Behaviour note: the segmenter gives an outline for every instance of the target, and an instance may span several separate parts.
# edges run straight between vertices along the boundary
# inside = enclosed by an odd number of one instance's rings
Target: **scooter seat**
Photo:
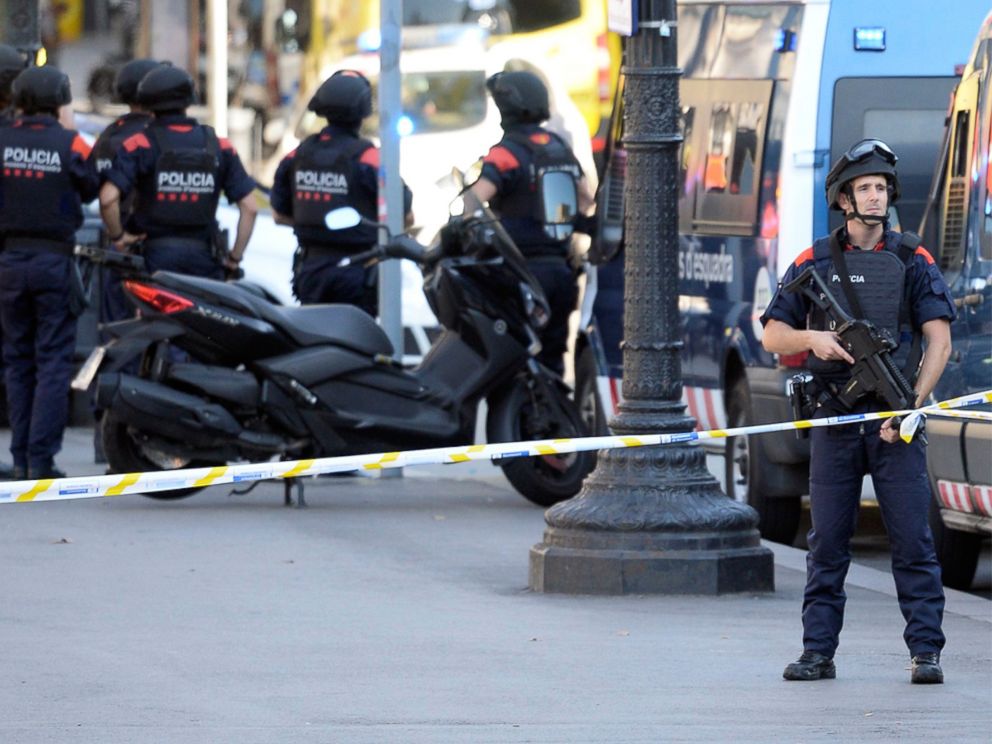
[[[393,348],[385,333],[372,317],[359,308],[345,304],[325,304],[296,307],[266,306],[271,315],[263,317],[284,330],[301,346],[310,346],[335,343],[370,356],[378,354],[392,356]]]
[[[159,270],[151,277],[164,286],[181,291],[186,290],[205,299],[262,319],[280,329],[301,346],[306,347],[334,343],[369,356],[380,354],[392,356],[393,348],[386,334],[370,315],[354,306],[343,304],[327,304],[290,307],[273,304],[254,293],[231,283]]]

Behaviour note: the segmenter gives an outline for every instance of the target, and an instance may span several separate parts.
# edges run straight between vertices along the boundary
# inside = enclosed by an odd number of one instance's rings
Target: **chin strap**
[[[861,221],[867,226],[872,227],[882,224],[885,230],[889,230],[888,216],[864,215],[858,212],[856,208],[852,208],[849,212],[845,213],[845,220],[848,222],[857,219]]]

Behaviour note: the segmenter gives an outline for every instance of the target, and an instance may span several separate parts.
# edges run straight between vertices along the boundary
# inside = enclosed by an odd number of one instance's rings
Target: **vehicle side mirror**
[[[329,211],[325,216],[325,225],[330,230],[342,230],[358,226],[362,222],[362,218],[359,212],[352,207],[342,207]]]

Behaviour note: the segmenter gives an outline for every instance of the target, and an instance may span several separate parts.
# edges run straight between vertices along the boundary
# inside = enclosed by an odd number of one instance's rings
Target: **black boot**
[[[790,681],[809,681],[823,679],[832,679],[836,677],[836,672],[833,660],[820,653],[811,651],[804,651],[797,661],[788,665],[783,672],[783,678]]]
[[[53,462],[49,464],[35,467],[29,465],[28,472],[28,479],[34,480],[49,479],[58,479],[66,477],[66,473],[55,466]]]
[[[939,661],[939,653],[930,653],[921,653],[913,656],[911,662],[911,682],[914,684],[943,684],[943,673]]]

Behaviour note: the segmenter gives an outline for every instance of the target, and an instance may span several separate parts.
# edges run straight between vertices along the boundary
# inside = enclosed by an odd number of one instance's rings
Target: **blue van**
[[[992,389],[992,154],[992,11],[981,28],[961,80],[955,90],[924,221],[920,229],[952,290],[959,316],[952,325],[952,356],[934,394],[939,400]],[[930,518],[945,585],[967,590],[972,584],[983,541],[992,535],[992,419],[961,419],[939,414],[928,418],[928,468],[934,495]]]

